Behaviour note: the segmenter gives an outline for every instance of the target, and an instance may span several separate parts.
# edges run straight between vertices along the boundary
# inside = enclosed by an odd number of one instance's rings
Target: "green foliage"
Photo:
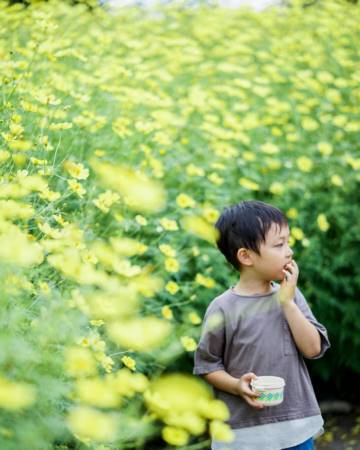
[[[0,13],[0,116],[0,248],[2,297],[0,321],[0,405],[1,411],[0,448],[6,450],[67,448],[119,449],[140,446],[152,437],[162,435],[169,445],[187,448],[205,436],[213,419],[195,403],[189,406],[199,428],[194,429],[178,410],[172,418],[157,396],[150,396],[154,381],[164,373],[191,372],[194,346],[200,334],[201,318],[209,302],[238,279],[212,242],[209,230],[223,208],[245,199],[259,199],[281,208],[289,218],[294,256],[300,268],[299,285],[318,320],[327,327],[332,346],[323,359],[311,362],[311,369],[324,381],[349,369],[359,373],[359,271],[358,267],[360,162],[358,148],[360,88],[358,68],[359,6],[332,1],[307,7],[275,8],[258,13],[243,9],[231,10],[202,5],[189,8],[173,4],[147,11],[131,7],[110,13],[105,10],[60,2],[40,2],[31,6],[1,4]],[[202,391],[202,399],[219,421],[227,420],[224,410]],[[195,235],[186,224],[185,219],[199,219]],[[84,388],[84,380],[93,380],[92,390]],[[188,385],[179,383],[179,399]],[[229,430],[222,428],[221,437],[226,441]]]

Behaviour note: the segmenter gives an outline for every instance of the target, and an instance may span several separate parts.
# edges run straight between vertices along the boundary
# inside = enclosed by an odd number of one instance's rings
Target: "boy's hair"
[[[265,238],[268,231],[273,223],[277,224],[281,227],[288,225],[288,221],[285,215],[277,208],[269,204],[255,200],[247,200],[226,208],[222,213],[215,224],[218,231],[217,246],[224,255],[229,263],[238,271],[242,268],[237,256],[237,252],[239,248],[251,249],[260,256],[260,246],[261,242],[265,242]]]

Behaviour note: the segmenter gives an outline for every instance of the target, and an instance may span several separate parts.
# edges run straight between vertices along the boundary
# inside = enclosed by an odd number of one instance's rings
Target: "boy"
[[[325,327],[316,320],[297,284],[299,269],[293,258],[293,252],[288,244],[289,230],[287,218],[279,209],[260,201],[245,201],[224,210],[215,225],[219,232],[217,242],[218,248],[240,274],[240,279],[235,286],[231,286],[209,304],[204,317],[202,334],[195,353],[193,373],[201,376],[213,386],[215,396],[226,403],[230,412],[228,423],[234,431],[235,439],[232,443],[226,444],[212,440],[212,450],[262,450],[313,449],[313,438],[323,433],[323,421],[304,359],[321,358],[330,345]],[[254,378],[265,375],[278,376],[285,379],[284,401],[279,405],[266,407],[257,399],[259,393],[252,391],[249,383]],[[272,280],[280,280],[280,285]]]

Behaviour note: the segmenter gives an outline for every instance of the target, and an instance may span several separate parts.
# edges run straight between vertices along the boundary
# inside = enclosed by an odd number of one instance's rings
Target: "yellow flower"
[[[178,446],[182,446],[186,445],[189,439],[189,433],[183,429],[175,427],[167,426],[165,426],[162,431],[162,439],[171,445]]]
[[[91,252],[87,251],[82,253],[82,260],[87,263],[94,264],[94,265],[98,263],[98,260],[96,256]]]
[[[111,373],[114,365],[115,363],[113,359],[111,357],[104,354],[100,355],[102,356],[97,356],[97,358],[101,365],[105,370],[107,373]]]
[[[117,254],[128,257],[136,255],[140,255],[144,253],[148,248],[146,245],[134,239],[130,238],[123,237],[119,238],[111,237],[110,242],[112,247],[116,252]]]
[[[295,208],[290,208],[287,212],[286,214],[288,218],[293,219],[297,218],[298,216],[298,210]]]
[[[198,247],[199,246],[192,246],[191,249],[192,255],[196,257],[200,255],[200,251]]]
[[[169,306],[166,305],[162,308],[161,313],[162,311],[162,315],[165,319],[169,320],[173,319],[173,315],[172,311]]]
[[[6,161],[11,155],[9,151],[5,150],[0,150],[0,162]]]
[[[115,392],[120,395],[129,397],[133,396],[137,392],[144,392],[147,388],[149,384],[149,381],[146,376],[140,373],[134,373],[126,368],[122,368],[115,373],[110,379],[112,385]]]
[[[205,207],[202,214],[205,219],[209,222],[211,223],[215,223],[217,220],[220,214],[219,215],[219,211],[214,208],[210,207]]]
[[[51,290],[48,283],[46,282],[39,282],[39,287],[43,294],[44,293],[46,295],[50,293],[51,291]]]
[[[189,164],[186,168],[186,173],[190,176],[204,176],[205,173],[203,169],[192,164]]]
[[[35,390],[31,385],[25,383],[19,382],[13,382],[4,378],[0,377],[0,407],[9,410],[17,410],[29,407],[34,402],[36,397]]]
[[[191,197],[187,195],[182,193],[183,194],[179,194],[176,198],[176,202],[180,208],[192,208],[196,206],[196,202]]]
[[[69,160],[68,160],[63,163],[63,165],[65,169],[73,178],[81,180],[87,179],[89,175],[89,170],[84,167],[83,164],[74,162]]]
[[[82,376],[93,375],[97,373],[96,366],[96,362],[91,352],[88,348],[75,347],[71,347],[66,350],[65,355],[65,368],[68,374],[77,377]]]
[[[124,221],[124,216],[119,213],[115,213],[114,216],[115,219],[120,223]]]
[[[329,228],[330,226],[325,215],[326,214],[319,214],[317,218],[317,222],[318,226],[321,231],[326,232]]]
[[[245,188],[249,190],[254,190],[256,191],[260,189],[260,188],[259,184],[252,181],[246,178],[243,177],[239,179],[239,184]]]
[[[182,345],[187,351],[192,352],[190,351],[195,351],[197,347],[197,345],[194,339],[190,337],[186,336],[182,336],[180,339]]]
[[[31,149],[33,145],[34,144],[30,141],[22,140],[15,140],[8,143],[9,147],[13,150],[27,151]]]
[[[285,188],[283,184],[283,183],[278,182],[274,182],[270,185],[269,190],[270,192],[276,195],[280,195],[284,193]]]
[[[12,158],[14,162],[17,167],[24,167],[27,161],[27,157],[25,155],[18,153],[14,154],[12,154]]]
[[[125,366],[134,371],[136,370],[136,361],[132,358],[128,356],[125,356],[121,358],[121,361]]]
[[[294,227],[291,229],[291,233],[294,238],[294,239],[298,240],[302,240],[304,238],[304,234],[302,230],[298,227]]]
[[[0,224],[0,258],[2,262],[17,265],[23,267],[29,267],[41,264],[44,258],[42,246],[37,242],[32,242],[28,235],[20,230],[17,226],[5,222]]]
[[[176,221],[171,219],[163,218],[164,219],[160,219],[159,223],[165,230],[170,231],[174,231],[178,230],[178,226]]]
[[[73,127],[73,124],[68,122],[61,122],[57,123],[52,123],[49,125],[49,129],[52,130],[64,130],[69,129]]]
[[[48,189],[44,189],[39,195],[41,198],[50,201],[54,201],[61,197],[61,193],[57,192],[51,191]]]
[[[178,284],[177,283],[173,281],[169,281],[165,286],[165,288],[169,293],[173,295],[177,293],[179,289],[180,289]]]
[[[333,151],[332,145],[330,143],[326,142],[319,142],[317,146],[320,153],[321,153],[326,156],[330,155]]]
[[[357,158],[355,159],[348,155],[344,155],[346,156],[344,158],[347,163],[348,164],[355,170],[356,170],[360,169],[360,158]]]
[[[328,89],[326,92],[326,98],[332,102],[333,103],[341,103],[342,99],[341,93],[338,90],[334,89]]]
[[[104,212],[107,213],[112,205],[117,202],[120,198],[119,194],[116,193],[110,190],[106,190],[106,191],[98,196],[98,198],[94,199],[93,202],[96,206]]]
[[[172,330],[172,327],[170,323],[156,317],[149,316],[140,318],[128,319],[126,322],[122,321],[117,321],[113,322],[106,327],[109,335],[112,340],[123,347],[137,351],[147,351],[159,346],[169,335]]]
[[[287,141],[290,142],[294,142],[299,141],[300,137],[299,136],[297,133],[288,133],[286,136]]]
[[[13,220],[20,219],[25,220],[29,219],[34,216],[35,212],[32,206],[28,204],[22,202],[11,200],[0,200],[0,219],[8,219]]]
[[[256,160],[256,154],[254,152],[248,151],[243,151],[241,155],[245,161],[252,161]]]
[[[330,72],[324,71],[319,71],[316,75],[320,82],[326,84],[333,82],[334,78],[332,74]]]
[[[77,194],[81,199],[86,192],[86,191],[81,184],[73,180],[67,180],[67,182],[71,190]]]
[[[44,159],[40,159],[32,157],[30,157],[30,161],[35,165],[44,165],[48,164],[48,161]]]
[[[117,394],[113,387],[107,378],[100,379],[100,378],[84,378],[76,381],[76,395],[78,399],[82,402],[92,406],[102,407],[106,408],[119,406],[121,402],[121,398]]]
[[[194,234],[199,237],[207,241],[212,244],[215,244],[217,238],[219,234],[218,230],[213,225],[209,223],[200,216],[186,216],[181,219],[181,224],[184,229],[189,232]]]
[[[69,427],[73,434],[77,436],[81,439],[88,439],[92,441],[108,442],[112,441],[116,438],[118,422],[115,416],[101,412],[93,408],[80,406],[73,409],[70,413],[67,420]]]
[[[23,134],[24,130],[24,128],[20,125],[16,123],[10,123],[9,128],[12,135],[14,136]]]
[[[136,215],[135,217],[135,221],[141,225],[144,226],[148,224],[148,222],[146,218],[141,215]]]
[[[186,413],[192,412],[197,415],[206,416],[206,410],[201,401],[211,400],[212,396],[209,387],[199,380],[188,374],[171,373],[163,375],[152,381],[148,389],[144,394],[144,399],[148,409],[161,419],[166,420],[169,414],[175,414],[179,417]]]
[[[227,424],[218,420],[214,420],[210,422],[210,426],[209,429],[211,437],[215,440],[217,440],[223,442],[231,442],[235,439],[235,435],[230,426]]]
[[[309,172],[312,170],[313,164],[312,160],[309,158],[304,156],[297,159],[297,165],[301,171],[305,172]]]
[[[90,320],[90,324],[94,326],[99,327],[101,326],[105,323],[104,320],[97,320],[93,319],[95,320]]]
[[[333,175],[332,175],[331,179],[331,183],[336,186],[340,187],[343,186],[343,181],[341,177],[339,175],[335,174]]]
[[[272,127],[271,130],[272,135],[275,136],[281,136],[283,133],[281,129],[277,127]]]
[[[205,417],[212,420],[216,420],[215,419],[223,421],[228,420],[230,416],[229,410],[227,406],[223,401],[216,399],[204,400],[206,399],[201,399],[199,403],[200,403],[200,413]]]
[[[168,272],[175,273],[179,271],[180,266],[178,261],[174,258],[169,257],[165,259],[165,268]]]
[[[215,282],[212,278],[206,277],[199,273],[197,273],[195,278],[195,282],[198,283],[198,284],[208,288],[211,288],[215,286]]]
[[[181,428],[193,435],[198,436],[202,434],[206,431],[206,420],[202,417],[201,417],[196,413],[192,411],[183,412],[180,414],[171,411],[164,417],[164,421],[168,426],[172,426]]]
[[[319,128],[319,124],[313,119],[309,117],[305,117],[302,121],[301,123],[304,130],[311,131],[313,131]]]
[[[200,324],[202,321],[198,314],[196,312],[192,312],[188,314],[189,321],[193,324],[196,325]]]
[[[309,239],[305,238],[303,240],[302,238],[302,243],[303,247],[307,247],[311,244],[310,243]]]
[[[279,147],[271,143],[266,143],[260,146],[260,150],[264,153],[269,154],[275,154],[279,152]]]
[[[282,165],[282,163],[276,159],[272,158],[267,158],[266,160],[266,164],[268,168],[272,170],[276,170],[280,168]]]
[[[348,120],[347,116],[343,115],[336,115],[338,116],[334,116],[332,121],[334,125],[339,126],[337,127],[342,127],[346,124]]]
[[[90,163],[103,185],[111,189],[120,193],[124,201],[128,207],[143,213],[154,212],[161,210],[165,207],[166,201],[166,192],[162,185],[157,181],[151,179],[143,173],[128,166],[111,163],[96,159],[92,159]]]
[[[176,252],[170,245],[166,244],[160,244],[159,247],[160,251],[165,255],[169,257],[174,257],[176,256]]]
[[[113,131],[117,134],[122,138],[132,134],[128,127],[131,123],[129,119],[125,117],[120,117],[113,121],[112,127]]]
[[[221,186],[224,182],[224,179],[217,174],[216,172],[211,172],[207,177],[213,184]]]

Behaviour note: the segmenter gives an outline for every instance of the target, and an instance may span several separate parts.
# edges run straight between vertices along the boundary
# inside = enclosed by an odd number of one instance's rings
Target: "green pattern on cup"
[[[258,400],[263,401],[270,401],[283,399],[283,393],[279,392],[274,394],[270,393],[266,394],[267,393],[262,393]]]

